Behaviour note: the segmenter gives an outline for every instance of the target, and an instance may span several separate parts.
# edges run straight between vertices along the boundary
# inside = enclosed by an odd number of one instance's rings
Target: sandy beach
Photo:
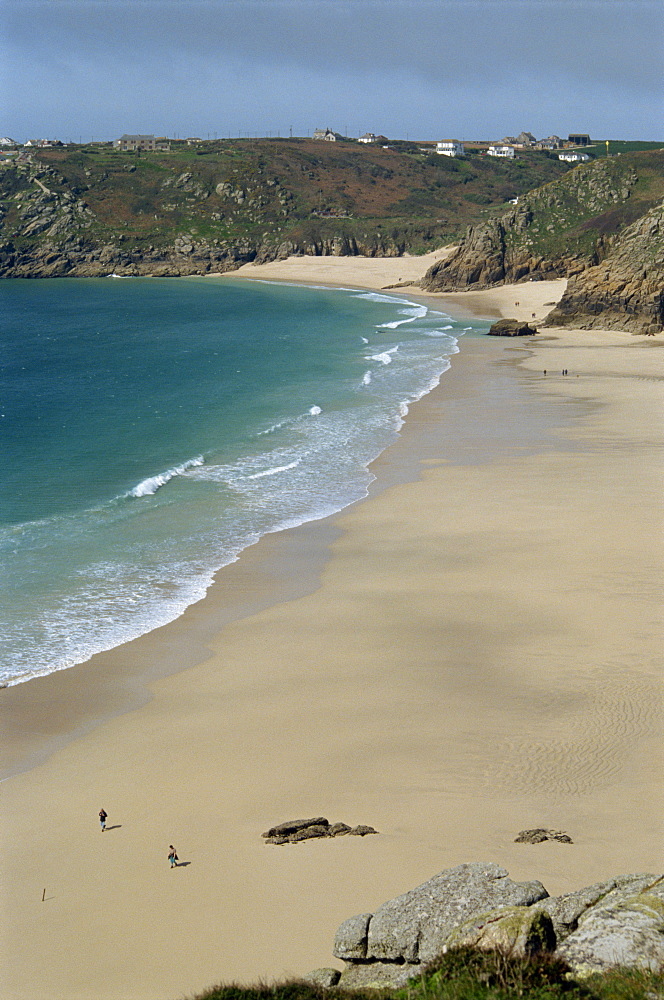
[[[170,625],[73,669],[0,691],[2,739],[3,949],[2,1000],[175,1000],[221,981],[272,980],[332,964],[333,935],[338,924],[464,861],[496,861],[518,879],[539,878],[553,895],[623,873],[660,870],[664,807],[662,783],[662,390],[664,337],[549,329],[528,340],[464,339],[440,387],[412,407],[399,440],[373,465],[377,480],[369,497],[333,518],[266,538],[219,574],[207,597]],[[240,277],[381,288],[418,279],[434,257],[427,259],[302,258],[240,270]],[[542,319],[562,293],[563,282],[536,282],[484,292],[425,297],[414,287],[397,291],[460,314]],[[381,834],[268,847],[259,835],[275,822],[315,815],[374,826]],[[575,843],[514,844],[517,831],[536,825],[566,830]],[[177,847],[181,866],[169,870],[168,844]],[[96,813],[108,811],[107,830],[101,834]]]

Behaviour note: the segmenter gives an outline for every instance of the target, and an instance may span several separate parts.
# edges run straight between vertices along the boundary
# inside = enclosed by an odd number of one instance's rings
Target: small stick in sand
[[[43,891],[42,898],[42,902],[46,901],[45,900],[45,896],[46,888],[44,888]]]

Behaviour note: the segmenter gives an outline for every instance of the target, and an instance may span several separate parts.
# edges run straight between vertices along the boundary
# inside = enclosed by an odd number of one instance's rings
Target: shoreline
[[[81,665],[0,692],[14,707],[17,752],[25,754],[39,733],[50,755],[3,783],[6,854],[5,937],[13,943],[2,982],[7,1000],[49,999],[149,1000],[192,993],[214,982],[299,975],[329,962],[337,924],[463,861],[496,860],[516,878],[540,878],[552,895],[629,871],[656,870],[662,831],[658,740],[661,682],[655,663],[660,647],[661,539],[656,530],[661,432],[657,420],[643,418],[661,404],[660,338],[549,330],[532,339],[464,338],[439,386],[412,406],[398,439],[371,466],[377,478],[367,498],[326,519],[263,538],[220,573],[208,596],[171,624],[107,653]],[[268,848],[259,833],[277,821],[322,813],[334,821],[372,824],[381,835]],[[567,829],[575,844],[515,845],[518,829],[538,825]],[[508,309],[514,290],[470,294],[486,308]],[[541,310],[548,289],[517,286],[524,309]],[[163,849],[171,840],[188,865],[169,875]],[[397,293],[444,305],[449,297],[399,289]],[[101,845],[96,815],[103,804],[110,825]]]
[[[90,732],[99,724],[149,702],[151,682],[207,659],[206,640],[229,622],[248,615],[269,603],[292,599],[305,585],[302,577],[274,592],[268,583],[263,594],[250,602],[234,602],[234,591],[243,588],[244,571],[261,573],[261,560],[266,559],[266,577],[279,576],[284,585],[284,571],[269,567],[291,562],[300,546],[311,552],[318,545],[318,573],[327,559],[328,542],[335,534],[334,522],[348,507],[327,517],[264,536],[240,553],[238,561],[219,568],[204,597],[186,608],[176,619],[69,667],[0,687],[0,726],[5,736],[0,746],[0,782],[47,760],[52,752]],[[450,305],[456,317],[481,318],[505,315],[508,300],[512,297],[511,287],[476,293],[424,293],[414,283],[397,288],[384,283],[405,277],[414,282],[437,260],[452,253],[455,247],[445,247],[425,255],[398,258],[298,257],[262,265],[246,264],[236,271],[203,276],[218,279],[240,279],[368,289],[420,301],[431,307]],[[162,646],[180,642],[181,667],[164,670],[144,667],[160,660]],[[539,283],[533,303],[542,314],[542,299],[561,293],[566,281]],[[364,502],[387,485],[377,473],[365,496],[349,506]],[[223,573],[223,596],[216,603],[210,600]],[[2,693],[21,687],[23,696],[3,700]],[[415,472],[416,462],[398,481],[404,481]],[[308,576],[306,586],[315,587],[316,571]],[[54,733],[50,718],[54,712],[60,722]],[[320,543],[306,534],[319,528]],[[411,420],[413,408],[422,404],[422,398],[411,405],[407,420]],[[280,555],[278,538],[289,536],[283,543],[284,555]],[[369,467],[379,469],[384,452]],[[441,392],[440,382],[431,392]],[[194,647],[188,636],[196,635]],[[444,387],[446,371],[441,378]]]

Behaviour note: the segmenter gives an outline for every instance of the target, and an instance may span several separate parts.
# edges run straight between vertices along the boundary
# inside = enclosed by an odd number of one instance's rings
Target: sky
[[[500,139],[527,129],[538,138],[586,131],[594,138],[663,140],[664,4],[659,0],[0,0],[0,134],[19,141],[47,137],[70,141],[109,140],[130,132],[176,137],[310,136],[315,128],[329,128],[354,138],[367,131],[403,139]]]

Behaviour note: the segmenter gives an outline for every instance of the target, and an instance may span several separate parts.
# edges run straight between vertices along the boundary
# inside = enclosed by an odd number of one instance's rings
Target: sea
[[[478,327],[396,294],[226,278],[108,278],[93,279],[7,280],[0,282],[1,351],[0,420],[3,459],[0,491],[1,683],[11,685],[79,663],[177,618],[184,609],[204,596],[217,571],[266,534],[325,517],[366,496],[373,478],[369,465],[397,437],[410,405],[437,385],[450,366],[460,336]]]

